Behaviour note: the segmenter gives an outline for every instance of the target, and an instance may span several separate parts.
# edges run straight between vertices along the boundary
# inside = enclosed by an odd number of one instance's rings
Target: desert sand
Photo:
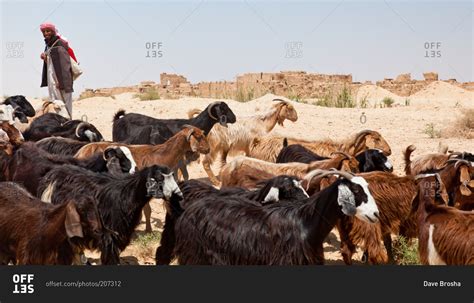
[[[277,125],[273,131],[274,134],[306,139],[315,139],[330,138],[336,140],[345,138],[358,131],[368,129],[379,131],[391,146],[393,152],[390,157],[396,174],[404,175],[402,152],[409,144],[415,144],[417,148],[413,155],[436,152],[440,143],[458,151],[474,151],[474,141],[462,138],[430,138],[424,131],[427,124],[433,124],[436,130],[443,130],[449,126],[468,108],[474,108],[474,92],[464,90],[444,82],[434,82],[425,89],[411,96],[409,106],[405,106],[405,97],[400,97],[374,85],[367,85],[359,92],[359,96],[366,95],[371,99],[380,101],[387,95],[402,105],[390,108],[330,108],[301,103],[293,102],[299,117],[295,123],[285,121],[284,127]],[[195,108],[202,109],[217,99],[193,98],[186,97],[175,100],[138,101],[131,92],[109,97],[96,97],[74,101],[74,119],[86,119],[97,127],[107,140],[111,140],[113,114],[120,109],[144,114],[157,118],[187,118],[187,112]],[[244,103],[231,100],[224,100],[238,117],[247,116],[266,111],[272,104],[275,95],[268,94],[260,98]],[[158,242],[148,246],[132,244],[121,254],[123,264],[154,264],[154,255]],[[343,264],[339,249],[338,233],[334,231],[329,235],[325,250],[325,256],[328,264]],[[152,224],[154,231],[162,231],[165,211],[160,200],[153,200],[152,205]],[[189,169],[191,178],[205,178],[206,175],[200,163],[192,163]],[[137,235],[144,235],[144,220],[137,229]],[[98,253],[88,253],[88,256],[96,260]],[[32,103],[36,106],[41,105],[41,100],[35,99]],[[353,259],[360,259],[361,251]],[[214,172],[218,173],[218,167],[213,167]],[[364,123],[363,114],[366,118]]]

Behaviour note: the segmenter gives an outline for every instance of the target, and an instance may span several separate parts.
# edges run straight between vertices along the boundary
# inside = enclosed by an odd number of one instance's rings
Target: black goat
[[[16,96],[11,96],[6,99],[1,104],[10,105],[15,109],[19,108],[21,112],[27,117],[32,117],[36,114],[35,110],[29,101],[22,95],[14,95]],[[22,119],[19,120],[24,123],[26,123],[20,120]],[[27,119],[26,122],[28,122]]]
[[[328,157],[323,157],[316,154],[310,150],[299,144],[287,145],[287,140],[285,137],[283,145],[284,146],[278,155],[275,163],[283,163],[296,162],[307,163],[329,159]],[[384,171],[393,171],[393,166],[381,150],[375,149],[368,149],[354,157],[359,163],[359,172]]]
[[[355,158],[359,161],[359,168],[360,172],[384,171],[389,172],[393,172],[393,166],[386,156],[385,156],[381,150],[377,149],[368,149],[363,152],[358,154]]]
[[[377,207],[365,180],[340,171],[326,171],[321,175],[338,174],[343,177],[322,191],[305,200],[280,202],[262,206],[256,205],[244,197],[217,197],[211,196],[203,198],[186,208],[176,222],[176,247],[175,251],[179,264],[187,265],[198,264],[240,265],[299,265],[324,264],[323,241],[342,215],[355,216],[367,222],[375,223],[379,217]]]
[[[122,142],[122,143],[129,144],[151,144],[153,145],[162,144],[167,141],[167,138],[164,138],[161,134],[159,130],[159,127],[154,125],[149,125],[143,127],[136,137],[130,137]]]
[[[79,120],[69,120],[55,113],[47,113],[35,119],[24,133],[25,140],[30,141],[37,141],[47,137],[56,136],[79,140],[79,141],[94,142],[103,141],[103,136],[92,124]]]
[[[109,148],[102,154],[97,154],[87,159],[81,160],[68,156],[52,155],[43,150],[39,149],[33,142],[26,142],[15,150],[11,158],[4,158],[8,163],[2,165],[5,169],[6,180],[22,183],[25,188],[34,195],[38,195],[37,189],[41,178],[48,172],[55,167],[67,164],[76,165],[95,172],[104,172],[111,171],[114,173],[131,173],[135,172],[134,162],[130,161],[126,154],[122,151],[121,147]]]
[[[241,188],[228,187],[219,190],[208,184],[196,180],[192,180],[181,182],[179,186],[183,194],[183,200],[178,203],[173,200],[165,204],[167,208],[164,227],[161,237],[160,246],[157,248],[155,258],[157,265],[166,265],[170,263],[174,256],[173,252],[175,244],[175,224],[177,219],[185,209],[200,199],[211,196],[215,198],[236,197],[244,197],[251,203],[258,205],[285,200],[300,200],[309,197],[296,178],[288,176],[279,176],[258,184],[259,189],[251,191]]]
[[[283,142],[283,147],[277,157],[276,163],[287,163],[292,162],[311,163],[309,162],[324,160],[329,159],[329,157],[323,157],[316,154],[303,146],[298,144],[288,145],[287,138],[285,138]]]
[[[168,139],[181,130],[184,125],[191,125],[199,128],[207,135],[215,123],[219,123],[224,126],[228,123],[234,123],[236,119],[235,115],[225,102],[215,102],[210,105],[196,117],[191,119],[157,119],[144,115],[133,113],[127,114],[122,110],[115,114],[113,122],[113,142],[121,142],[130,138],[131,137],[137,137],[144,126],[155,126],[155,130],[157,130],[164,139]],[[151,142],[145,142],[149,144]]]
[[[120,110],[114,115],[113,124],[113,129],[112,133],[114,142],[124,142],[134,140],[131,138],[143,138],[143,132],[148,132],[142,128],[153,126],[153,131],[159,133],[154,137],[155,143],[151,143],[152,135],[149,142],[140,142],[140,144],[162,144],[182,129],[183,125],[191,125],[197,127],[203,131],[206,137],[216,122],[224,126],[228,123],[234,123],[236,119],[235,115],[225,102],[214,102],[207,106],[205,110],[195,117],[190,119],[156,119],[148,116],[135,113],[125,114],[125,110]],[[195,160],[197,155],[187,154],[185,164],[183,160],[178,164],[178,168],[182,173],[185,180],[189,179],[186,166],[189,162]],[[144,138],[146,141],[146,134]]]
[[[78,141],[78,140],[60,137],[47,137],[36,142],[36,145],[40,148],[52,154],[67,156],[74,156],[80,148],[90,143],[91,142]]]
[[[179,188],[174,179],[173,175],[167,167],[155,165],[143,169],[133,175],[114,176],[92,172],[79,167],[63,165],[50,171],[41,181],[39,191],[43,192],[43,196],[48,196],[53,204],[60,204],[77,195],[88,195],[94,197],[105,228],[110,231],[107,236],[102,239],[101,254],[101,264],[119,264],[119,253],[126,248],[130,242],[133,233],[140,220],[142,208],[152,198],[161,198],[168,200],[173,195],[182,196]]]

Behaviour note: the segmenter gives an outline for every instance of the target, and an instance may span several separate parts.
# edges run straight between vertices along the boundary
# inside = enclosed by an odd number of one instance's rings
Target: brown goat
[[[84,146],[76,153],[75,158],[82,159],[87,158],[96,153],[102,152],[111,146],[125,146],[129,148],[136,163],[138,169],[156,164],[168,166],[171,169],[175,169],[179,161],[184,158],[187,151],[196,152],[205,154],[209,152],[209,146],[205,136],[200,129],[192,126],[186,126],[186,127],[162,144],[156,145],[129,145],[120,143],[108,142],[97,142],[88,144]]]
[[[380,172],[372,172],[359,174],[366,179],[369,184],[369,188],[374,198],[380,211],[380,222],[375,226],[369,226],[358,220],[342,220],[338,227],[342,238],[349,239],[346,241],[341,241],[341,251],[346,264],[350,264],[351,257],[355,249],[354,243],[363,245],[367,249],[369,257],[369,263],[385,263],[386,257],[380,244],[382,239],[377,235],[381,234],[387,251],[389,260],[393,262],[393,257],[391,251],[391,233],[400,234],[408,238],[412,238],[416,236],[418,231],[415,215],[411,211],[411,207],[418,192],[417,182],[414,176],[399,177],[392,174]],[[458,160],[455,162],[450,160],[447,166],[443,169],[439,171],[439,177],[443,186],[443,193],[442,197],[445,202],[448,202],[450,194],[459,190],[466,193],[467,187],[471,185],[469,174],[465,175],[469,168],[469,163],[464,160]]]
[[[330,159],[318,161],[314,161],[308,164],[295,162],[287,163],[273,163],[242,156],[236,158],[222,168],[220,175],[222,182],[222,186],[239,186],[243,187],[245,185],[247,189],[255,188],[256,184],[261,181],[266,180],[269,175],[272,177],[280,175],[288,175],[302,178],[311,171],[318,169],[326,169],[334,168],[340,170],[351,172],[358,172],[358,161],[353,157],[341,152],[335,152]],[[251,180],[256,182],[253,186]],[[262,170],[266,174],[261,174]]]
[[[414,208],[417,208],[418,231],[419,245],[419,255],[422,264],[429,265],[474,265],[474,243],[473,239],[474,231],[474,212],[461,211],[452,207],[436,205],[436,192],[440,185],[434,177],[428,177],[421,181],[418,186],[418,197],[414,202]]]
[[[430,171],[437,170],[444,168],[447,164],[449,160],[460,160],[464,159],[464,155],[467,153],[451,152],[448,154],[444,152],[432,153],[427,154],[419,156],[412,160],[410,160],[411,155],[417,148],[413,145],[409,145],[405,150],[404,154],[405,168],[405,173],[408,175],[416,175]]]
[[[411,213],[411,209],[413,201],[417,194],[417,182],[413,176],[409,176],[399,177],[391,173],[383,172],[371,172],[358,174],[358,175],[366,179],[369,185],[369,189],[375,200],[380,212],[380,222],[373,226],[369,226],[360,220],[347,220],[345,218],[339,222],[337,226],[341,239],[341,253],[346,264],[352,264],[352,256],[355,251],[356,244],[361,246],[368,252],[368,263],[373,264],[386,263],[388,260],[393,261],[390,233],[400,234],[408,238],[416,237],[417,233],[417,229],[415,215]],[[448,200],[447,192],[443,191],[443,199]],[[385,246],[385,250],[381,244],[382,240]]]
[[[459,189],[455,192],[454,199],[454,206],[459,209],[461,210],[470,211],[474,210],[474,192],[469,195],[463,195]],[[474,189],[474,167],[470,167],[470,177],[471,181],[467,185],[472,189]]]
[[[7,264],[11,261],[21,265],[30,264],[42,265],[55,264],[70,265],[81,249],[74,244],[78,239],[83,238],[83,226],[73,201],[59,206],[45,203],[34,197],[18,185],[11,182],[1,182],[0,190],[0,264]]]
[[[292,138],[288,138],[288,145],[299,144],[305,147],[320,156],[329,157],[332,152],[339,151],[345,152],[350,155],[354,156],[368,149],[381,149],[386,156],[391,155],[391,148],[381,134],[376,131],[368,130],[364,130],[342,141],[334,141],[329,139],[325,140],[309,141]],[[249,156],[255,158],[271,162],[275,162],[277,156],[283,147],[284,137],[256,137],[253,141],[250,147]]]
[[[451,199],[450,204],[451,206],[455,206],[463,210],[469,210],[474,209],[474,195],[469,187],[474,188],[473,182],[474,178],[474,168],[469,161],[457,159],[464,156],[462,153],[450,153],[452,154],[435,153],[423,155],[416,158],[412,161],[410,159],[411,153],[416,149],[414,145],[409,145],[404,152],[405,164],[405,173],[414,175],[434,171],[440,171],[441,175]],[[449,169],[444,169],[450,165],[448,163],[457,163]],[[458,182],[453,182],[455,178],[459,178],[460,186],[458,186]],[[458,165],[460,167],[459,172],[457,169]],[[466,165],[461,165],[462,163]]]

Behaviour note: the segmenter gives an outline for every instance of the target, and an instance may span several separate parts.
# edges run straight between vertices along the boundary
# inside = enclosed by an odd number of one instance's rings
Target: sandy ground
[[[286,121],[284,127],[277,125],[273,131],[276,134],[306,139],[315,139],[330,138],[336,140],[345,138],[358,131],[368,129],[379,131],[391,146],[393,152],[390,159],[394,165],[395,173],[402,175],[403,160],[402,152],[409,144],[415,144],[417,148],[414,155],[437,151],[440,142],[453,150],[464,151],[474,151],[474,140],[459,138],[440,138],[432,139],[424,132],[426,125],[432,123],[436,130],[442,130],[450,126],[466,108],[474,108],[474,93],[459,88],[443,82],[435,82],[425,89],[410,97],[410,106],[401,106],[390,108],[328,108],[293,102],[300,118],[294,123]],[[188,110],[196,108],[203,109],[215,99],[191,98],[184,98],[177,100],[138,101],[132,94],[127,93],[111,97],[96,97],[74,101],[74,119],[86,118],[100,130],[106,140],[111,140],[113,114],[119,109],[145,114],[157,118],[186,118]],[[121,255],[123,264],[153,264],[155,250],[158,244],[156,241],[150,241],[149,245],[131,244]],[[266,95],[255,100],[244,103],[229,100],[225,100],[237,116],[247,116],[266,111],[272,104],[273,95]],[[325,256],[328,264],[343,264],[339,249],[337,234],[334,230],[329,236],[325,249]],[[152,200],[152,224],[154,231],[162,231],[165,211],[160,200]],[[373,99],[381,100],[385,96],[395,97],[391,93],[387,94],[380,88],[368,85],[362,93],[371,95]],[[191,179],[207,177],[200,163],[193,163],[189,169]],[[145,226],[143,220],[137,229],[137,235],[143,235]],[[90,258],[98,258],[98,253],[89,253]],[[35,105],[41,104],[40,100],[33,100]],[[361,123],[362,114],[366,118],[365,123]],[[407,98],[395,96],[399,101]],[[353,259],[360,259],[360,252]],[[426,100],[433,100],[429,104]],[[216,174],[218,169],[214,167]]]

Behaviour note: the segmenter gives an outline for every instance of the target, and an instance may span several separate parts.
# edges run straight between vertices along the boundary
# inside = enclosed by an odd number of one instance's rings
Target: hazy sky
[[[159,81],[159,74],[163,72],[183,74],[192,82],[205,81],[233,80],[237,74],[252,72],[276,72],[284,70],[304,70],[308,72],[352,74],[355,81],[376,80],[411,72],[412,77],[421,79],[423,71],[437,71],[442,79],[455,78],[459,81],[473,81],[473,5],[471,1],[461,2],[422,1],[418,2],[372,1],[307,1],[303,2],[283,1],[187,1],[181,2],[159,1],[106,1],[55,1],[1,1],[2,55],[0,94],[23,94],[29,96],[47,95],[46,88],[39,89],[42,64],[39,56],[45,46],[38,25],[46,20],[55,23],[74,49],[85,74],[74,84],[76,93],[92,88],[131,85],[146,80]],[[147,49],[147,42],[162,42],[161,48]],[[162,58],[151,58],[152,50],[162,50]],[[427,52],[434,51],[434,58],[426,57]]]

